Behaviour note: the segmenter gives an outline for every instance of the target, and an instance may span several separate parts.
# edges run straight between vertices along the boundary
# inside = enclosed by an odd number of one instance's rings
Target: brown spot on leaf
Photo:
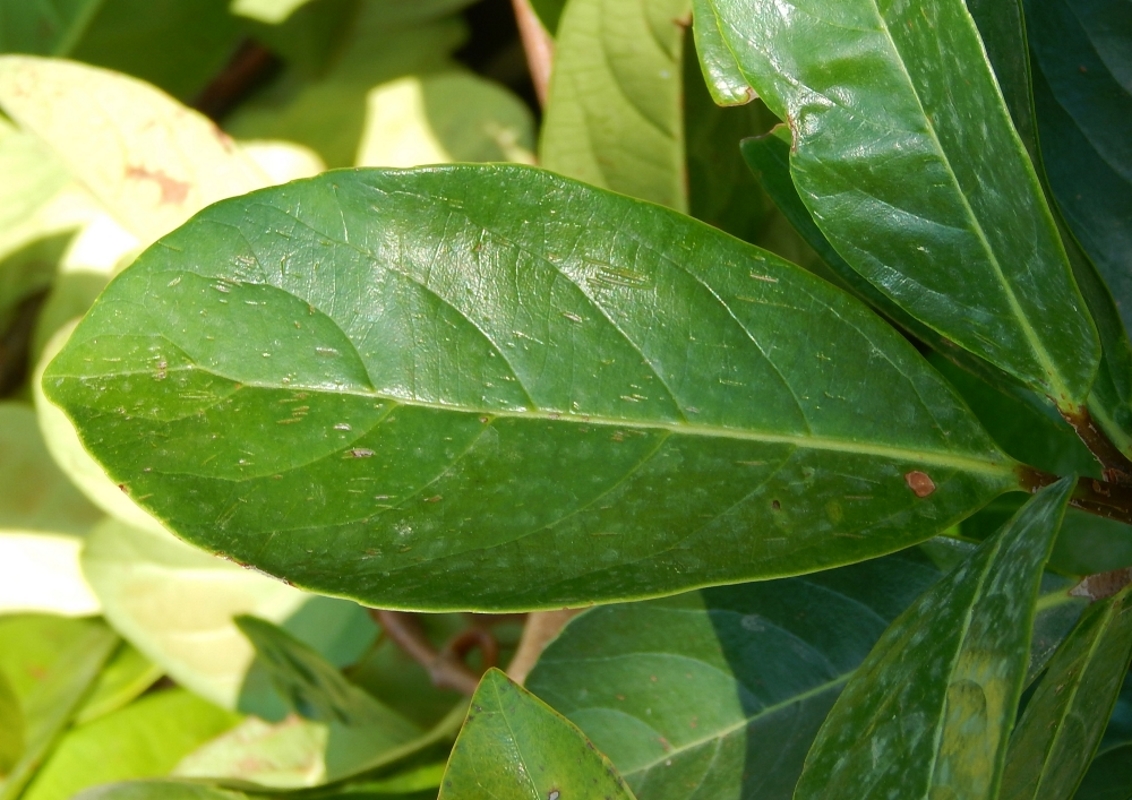
[[[126,484],[122,483],[118,484],[118,488],[124,493],[128,495],[129,494],[129,490]]]
[[[1088,576],[1070,590],[1069,595],[1087,598],[1093,602],[1113,596],[1132,583],[1132,567],[1128,567]]]
[[[909,488],[915,493],[917,497],[923,498],[929,496],[935,491],[936,487],[933,480],[925,473],[916,469],[905,474],[905,480]]]
[[[154,171],[142,166],[131,165],[126,168],[125,177],[140,180],[150,180],[157,184],[161,192],[160,205],[170,204],[177,205],[184,203],[192,186],[189,182],[176,180],[161,170]]]

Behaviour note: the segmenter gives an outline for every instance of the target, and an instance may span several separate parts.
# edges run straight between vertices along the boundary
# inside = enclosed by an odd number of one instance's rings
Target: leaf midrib
[[[410,399],[376,391],[368,393],[348,390],[329,391],[324,387],[311,387],[298,384],[278,385],[244,381],[193,365],[177,369],[198,369],[216,377],[238,383],[241,389],[252,388],[272,391],[291,390],[322,394],[347,395],[390,403],[396,408],[423,408],[452,413],[478,415],[488,417],[487,424],[499,419],[530,420],[671,433],[678,435],[788,445],[798,448],[839,452],[854,455],[871,456],[917,464],[931,464],[959,471],[1006,477],[1014,475],[1015,463],[1011,460],[996,461],[931,449],[862,442],[828,436],[792,434],[680,422],[626,420],[598,415],[582,415],[569,412],[509,410],[467,406],[458,406],[417,399]],[[101,377],[125,377],[144,374],[149,376],[149,370],[102,373]],[[50,377],[57,379],[83,380],[81,376],[57,372]],[[100,410],[98,406],[83,403],[85,407]]]

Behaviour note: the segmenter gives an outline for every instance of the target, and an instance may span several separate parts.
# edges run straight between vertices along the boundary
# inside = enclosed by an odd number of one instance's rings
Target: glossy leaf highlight
[[[1012,463],[997,450],[952,391],[903,338],[851,298],[793,266],[676,213],[525,167],[500,165],[333,173],[213,206],[142,256],[110,286],[45,374],[44,387],[74,418],[89,448],[123,489],[184,538],[300,585],[386,607],[524,609],[656,595],[708,584],[796,574],[883,554],[927,538],[1017,483]]]
[[[807,759],[795,796],[800,800],[837,796],[895,796],[912,799],[944,796],[991,800],[996,797],[1009,734],[1025,676],[1034,609],[1042,572],[1074,482],[1065,478],[1037,495],[998,533],[925,594],[891,625],[846,687],[822,727]]]

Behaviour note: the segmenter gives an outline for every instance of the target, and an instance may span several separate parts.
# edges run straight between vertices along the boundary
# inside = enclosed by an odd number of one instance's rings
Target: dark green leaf
[[[557,32],[553,70],[541,138],[539,163],[550,170],[599,186],[682,210],[687,208],[684,141],[682,118],[682,57],[685,27],[690,13],[691,0],[573,0],[567,5]]]
[[[1132,654],[1132,590],[1126,590],[1117,596],[1098,602],[1088,608],[1077,626],[1054,655],[1010,742],[1000,797],[1004,800],[1059,800],[1070,797],[1083,777],[1104,730]]]
[[[844,684],[891,621],[941,575],[925,557],[911,550],[880,559],[804,577],[718,588],[644,602],[600,607],[575,618],[545,650],[527,680],[527,687],[576,724],[613,762],[640,800],[684,800],[702,797],[790,800],[810,743]]]
[[[0,800],[15,800],[31,779],[96,680],[102,667],[121,640],[105,625],[94,623],[83,627],[80,633],[57,651],[57,656],[42,667],[43,671],[34,677],[32,688],[21,698],[25,723],[25,744],[22,756],[0,786]]]
[[[304,586],[384,607],[525,609],[658,595],[703,585],[801,573],[880,555],[926,539],[1016,483],[1012,462],[1000,454],[952,391],[904,339],[851,298],[801,270],[674,212],[524,167],[498,165],[334,173],[215,205],[142,256],[108,288],[48,370],[44,388],[75,418],[87,445],[124,489],[186,539]]]
[[[224,790],[202,785],[169,781],[139,781],[112,784],[88,789],[75,796],[72,800],[246,800],[247,795],[237,792]]]
[[[605,797],[609,800],[632,800],[633,795],[607,758],[597,750],[575,726],[526,690],[511,681],[499,670],[491,669],[484,675],[474,696],[466,720],[452,752],[440,791],[440,800],[476,800],[487,797],[497,800],[550,800]]]
[[[1107,751],[1096,758],[1091,765],[1075,795],[1073,800],[1132,800],[1132,744],[1127,744]]]
[[[245,615],[236,617],[235,622],[252,643],[265,663],[277,689],[299,715],[329,725],[329,738],[326,748],[326,779],[334,780],[380,762],[390,754],[400,754],[404,747],[422,738],[421,730],[348,681],[343,675],[316,652],[280,628],[266,621]]]
[[[889,627],[844,690],[823,725],[810,752],[796,792],[797,799],[848,796],[918,798],[943,796],[977,800],[996,797],[1008,738],[1026,671],[1032,624],[1042,570],[1075,482],[1068,478],[1038,493],[1008,524],[916,602]]]
[[[1099,748],[1103,751],[1119,745],[1132,744],[1132,672],[1128,672],[1124,679],[1123,685],[1118,696]]]
[[[530,4],[544,27],[552,36],[556,34],[560,19],[564,8],[566,4],[566,0],[530,0]]]
[[[879,6],[872,0],[853,0],[819,8],[751,5],[743,0],[708,0],[711,21],[747,81],[792,130],[791,172],[804,201],[835,248],[856,270],[913,316],[970,351],[1019,378],[1069,411],[1081,409],[1088,397],[1100,354],[1099,340],[1071,274],[1067,258],[1034,171],[1009,118],[963,0]]]
[[[149,695],[121,709],[87,724],[73,728],[63,736],[20,800],[68,800],[82,789],[111,781],[164,776],[191,750],[235,724],[240,718],[181,689],[174,689]]]
[[[20,53],[58,56],[68,53],[105,0],[0,0],[0,53]]]

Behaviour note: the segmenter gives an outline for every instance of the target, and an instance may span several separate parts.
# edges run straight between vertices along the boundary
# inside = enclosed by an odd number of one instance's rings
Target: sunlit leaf
[[[1072,634],[1065,640],[1050,662],[1011,739],[1000,797],[1004,800],[1057,800],[1071,796],[1084,775],[1100,740],[1132,655],[1132,591],[1125,592],[1091,605]]]
[[[926,593],[891,625],[850,681],[821,728],[807,759],[796,793],[798,800],[836,796],[897,796],[911,799],[945,795],[974,800],[996,797],[1008,739],[1026,671],[1029,640],[1042,571],[1074,482],[1066,478],[1036,495],[1005,527]]]
[[[471,708],[452,753],[441,787],[440,800],[457,800],[490,797],[499,800],[541,800],[577,797],[603,797],[612,800],[632,800],[633,795],[605,756],[598,752],[575,726],[527,691],[511,681],[500,671],[492,669],[485,674],[472,700]]]
[[[140,781],[105,785],[85,790],[74,797],[73,800],[246,800],[247,795],[235,791],[223,790],[204,785],[166,781]]]
[[[371,625],[366,636],[364,612],[347,602],[312,597],[271,579],[196,550],[161,531],[146,531],[110,519],[93,530],[82,558],[85,574],[102,601],[105,615],[130,642],[180,684],[223,707],[267,713],[274,708],[281,712],[268,686],[248,683],[254,652],[232,621],[233,614],[252,613],[284,624],[290,619],[300,623],[309,604],[317,621],[304,632],[322,651],[347,650],[347,657],[336,654],[337,663],[349,663],[371,641],[375,631]]]
[[[23,753],[0,786],[0,800],[13,800],[23,796],[23,789],[33,777],[96,680],[103,665],[121,640],[105,625],[93,623],[84,625],[80,633],[54,652],[55,658],[41,665],[38,674],[24,677],[32,681],[30,688],[21,698],[25,728]],[[5,663],[24,654],[9,651],[7,646],[0,649],[3,659],[0,663],[13,681],[19,678]]]
[[[355,162],[360,166],[407,167],[439,163],[512,161],[522,163],[533,163],[534,136],[532,115],[521,100],[500,85],[466,72],[449,71],[431,75],[406,77],[375,87],[367,96],[366,122]]]
[[[181,760],[171,774],[189,778],[224,778],[245,781],[272,788],[295,788],[313,786],[323,782],[326,776],[325,756],[329,735],[328,726],[296,716],[291,716],[278,723],[269,723],[257,717],[249,717],[235,728],[204,744]]]
[[[147,243],[177,226],[193,213],[211,202],[267,185],[268,179],[216,125],[149,85],[128,76],[66,61],[16,56],[0,57],[0,108],[26,130],[40,136],[122,224]]]
[[[574,0],[566,6],[557,30],[554,63],[540,145],[540,164],[549,169],[594,185],[683,210],[687,209],[681,79],[684,30],[690,15],[690,0]]]
[[[1069,412],[1080,411],[1089,395],[1100,354],[1099,339],[1070,271],[1066,255],[1030,161],[1012,124],[963,1],[943,0],[929,4],[882,5],[870,0],[853,0],[830,6],[804,3],[797,7],[728,0],[706,0],[703,10],[744,79],[792,129],[791,173],[804,201],[837,251],[861,274],[913,316],[970,351],[1019,378]]]
[[[62,737],[20,800],[68,800],[80,790],[103,783],[136,778],[165,776],[183,756],[204,741],[233,726],[240,718],[181,689],[172,689],[149,695],[119,710],[84,725],[73,728]]]
[[[74,723],[80,725],[94,720],[124,706],[150,688],[162,675],[162,671],[128,643],[123,642],[102,670],[92,690],[87,696],[75,716]]]
[[[0,783],[17,763],[24,750],[25,725],[20,702],[4,673],[0,669],[0,732]]]
[[[387,607],[518,609],[663,594],[700,585],[797,574],[882,554],[924,540],[1016,483],[1013,464],[998,452],[951,390],[904,339],[853,300],[803,271],[674,212],[523,167],[500,165],[334,173],[214,206],[143,255],[109,287],[44,377],[45,389],[75,418],[87,446],[130,495],[188,540],[301,585]]]

